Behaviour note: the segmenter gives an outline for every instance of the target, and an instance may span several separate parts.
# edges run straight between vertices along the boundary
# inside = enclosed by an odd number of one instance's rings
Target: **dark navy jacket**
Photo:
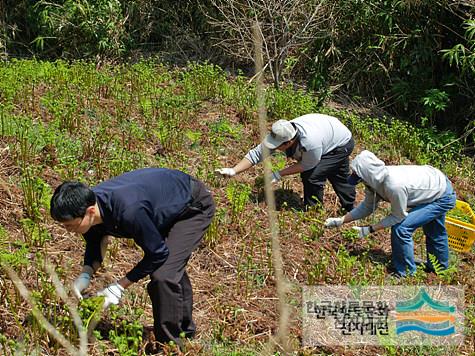
[[[86,245],[84,264],[92,266],[94,261],[102,262],[100,245],[103,236],[108,235],[126,238],[131,238],[144,250],[144,257],[126,276],[130,281],[135,282],[153,272],[165,262],[168,256],[168,249],[163,238],[167,237],[168,231],[192,200],[190,182],[191,177],[183,172],[162,168],[147,168],[129,172],[102,183],[92,188],[95,194],[103,222],[90,228],[84,236]]]

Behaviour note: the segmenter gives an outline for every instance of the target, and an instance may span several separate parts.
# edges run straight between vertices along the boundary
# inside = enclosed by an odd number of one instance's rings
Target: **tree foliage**
[[[304,82],[309,89],[331,94],[342,93],[357,101],[361,100],[422,125],[432,125],[444,128],[457,128],[460,133],[472,123],[475,112],[474,96],[475,62],[475,2],[466,0],[346,0],[342,1],[322,0],[228,0],[194,0],[179,2],[168,0],[14,0],[4,0],[0,5],[0,58],[31,56],[49,59],[64,58],[71,59],[86,58],[120,60],[158,54],[164,59],[179,64],[192,60],[213,62],[229,68],[252,69],[252,42],[251,23],[258,20],[263,37],[266,70],[277,87],[284,88],[283,82]]]
[[[450,67],[443,55],[443,50],[454,45],[467,47],[461,43],[468,41],[462,30],[463,21],[474,15],[475,4],[461,1],[437,0],[400,1],[386,0],[363,1],[359,0],[340,1],[331,37],[317,40],[313,49],[314,60],[310,86],[337,84],[347,93],[368,98],[378,106],[397,114],[419,122],[423,116],[433,124],[445,127],[460,124],[460,120],[467,124],[474,112],[470,107],[470,101],[468,76],[473,80],[474,72],[466,72],[467,77],[461,81],[461,68]],[[442,93],[443,110],[433,110],[432,101],[423,98],[438,99],[431,94]],[[469,59],[455,50],[460,62]],[[460,107],[467,109],[463,114]],[[460,95],[460,91],[468,94]]]
[[[96,55],[106,56],[112,58],[121,56],[125,52],[130,36],[125,27],[126,17],[119,0],[96,1],[80,0],[66,0],[61,3],[54,3],[44,0],[40,0],[31,9],[31,16],[37,19],[32,22],[36,27],[37,36],[33,41],[34,46],[41,52],[58,54],[66,57],[77,58],[90,57]]]

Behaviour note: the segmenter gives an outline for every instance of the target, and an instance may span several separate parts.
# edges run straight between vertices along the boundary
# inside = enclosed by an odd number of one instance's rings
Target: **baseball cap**
[[[292,123],[286,120],[281,119],[275,122],[272,126],[271,132],[267,135],[263,141],[263,143],[266,147],[270,149],[274,149],[286,142],[294,138],[296,134],[296,130],[292,124]]]

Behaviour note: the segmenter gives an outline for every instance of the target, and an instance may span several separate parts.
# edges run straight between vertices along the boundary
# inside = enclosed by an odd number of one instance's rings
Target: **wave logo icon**
[[[421,288],[417,296],[409,300],[396,302],[396,333],[400,334],[411,331],[415,331],[435,336],[447,336],[455,333],[455,307],[443,302],[436,301],[430,297],[424,288]]]

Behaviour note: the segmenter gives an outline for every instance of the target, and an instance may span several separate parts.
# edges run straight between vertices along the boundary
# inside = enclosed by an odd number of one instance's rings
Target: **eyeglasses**
[[[85,217],[85,214],[80,220],[78,223],[74,222],[77,219],[70,220],[66,222],[63,222],[62,224],[65,229],[71,232],[73,232],[77,231],[80,226],[81,226],[83,221]]]

